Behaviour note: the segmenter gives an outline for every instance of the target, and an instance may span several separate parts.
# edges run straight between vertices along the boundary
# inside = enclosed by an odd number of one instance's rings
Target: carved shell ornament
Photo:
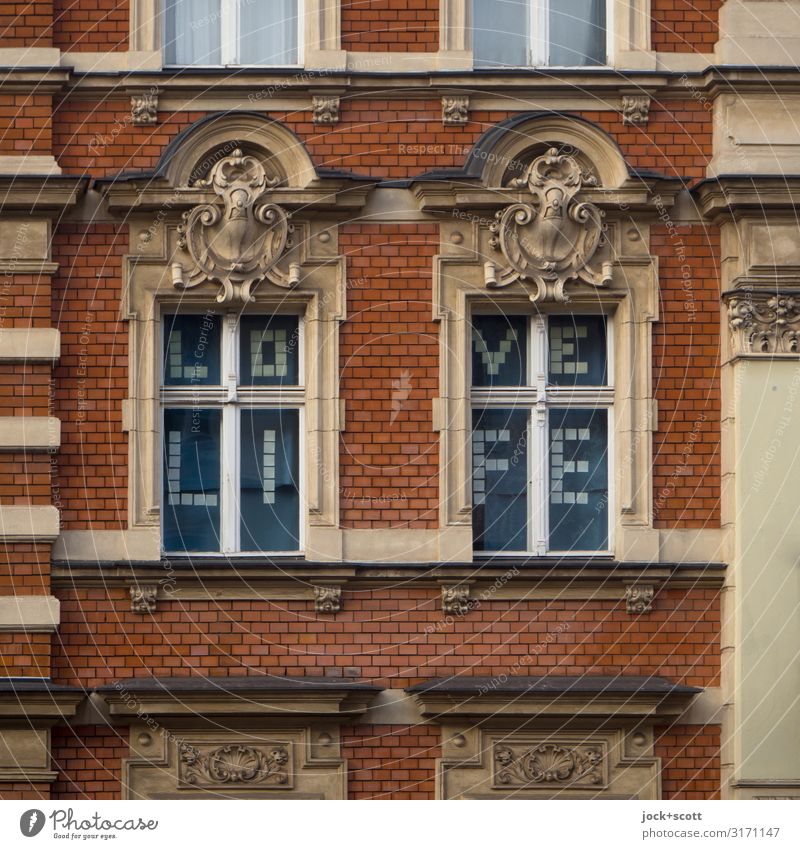
[[[215,164],[206,179],[197,182],[197,187],[213,189],[218,197],[216,202],[199,204],[183,215],[183,222],[178,229],[178,245],[188,256],[188,262],[173,262],[173,285],[180,289],[190,289],[206,281],[219,283],[222,288],[216,299],[220,304],[237,300],[248,302],[254,300],[250,289],[264,279],[288,289],[299,281],[299,267],[294,263],[286,276],[275,265],[291,244],[292,226],[287,212],[269,199],[269,190],[278,183],[278,178],[268,179],[262,163],[238,149]]]
[[[582,188],[596,185],[596,179],[584,173],[574,158],[552,148],[530,164],[525,177],[514,180],[511,185],[515,188],[527,188],[533,196],[533,203],[515,203],[498,212],[490,229],[492,233],[491,246],[502,253],[507,264],[506,269],[498,270],[494,262],[487,262],[485,267],[487,288],[500,288],[519,280],[533,283],[536,288],[530,297],[533,302],[568,300],[563,287],[568,280],[579,280],[596,287],[606,286],[611,280],[611,262],[603,263],[601,272],[595,271],[589,264],[602,240],[603,232],[603,214],[594,204],[576,201],[575,197]]]

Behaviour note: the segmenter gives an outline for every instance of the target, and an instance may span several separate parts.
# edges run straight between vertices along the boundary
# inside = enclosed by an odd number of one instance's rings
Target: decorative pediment
[[[732,350],[735,355],[760,354],[764,355],[785,354],[800,355],[800,296],[743,290],[740,294],[731,295],[728,300],[728,316],[732,339]]]
[[[603,212],[592,203],[579,201],[576,197],[583,187],[596,186],[596,180],[583,172],[574,158],[552,148],[533,161],[524,176],[513,181],[512,187],[527,189],[532,196],[532,203],[515,203],[498,212],[491,227],[493,248],[502,254],[505,264],[499,269],[494,262],[486,262],[485,279],[488,288],[502,288],[518,280],[533,284],[535,288],[530,297],[533,302],[568,300],[563,288],[568,281],[581,281],[595,287],[604,287],[611,280],[611,264],[605,262],[599,272],[592,268],[590,263],[601,243],[603,232]]]
[[[299,270],[291,267],[288,276],[275,266],[291,243],[292,227],[289,214],[280,206],[270,200],[270,191],[280,180],[276,177],[268,177],[263,166],[256,158],[236,149],[232,154],[216,162],[206,179],[197,181],[196,186],[202,189],[213,189],[218,200],[208,203],[201,203],[183,214],[183,222],[178,229],[180,254],[173,263],[173,285],[179,289],[189,289],[206,282],[218,283],[222,287],[217,297],[217,302],[226,303],[237,300],[245,303],[254,300],[250,290],[261,281],[268,280],[276,285],[289,288],[298,282]]]

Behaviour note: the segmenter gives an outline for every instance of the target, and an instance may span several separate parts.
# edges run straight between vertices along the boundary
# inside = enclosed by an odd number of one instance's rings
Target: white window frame
[[[298,380],[302,382],[296,386],[263,386],[244,389],[238,384],[240,367],[240,318],[246,316],[279,316],[296,314],[258,311],[226,314],[211,307],[205,310],[194,306],[186,310],[168,303],[161,307],[159,324],[160,344],[159,394],[160,398],[160,442],[162,459],[165,448],[164,414],[167,409],[218,409],[222,411],[220,429],[220,549],[206,552],[164,551],[169,556],[230,556],[255,557],[300,555],[305,549],[306,460],[305,419],[306,390],[304,385],[305,365],[304,357],[305,337],[304,316],[297,315]],[[242,410],[276,410],[298,410],[298,530],[299,548],[294,551],[241,551],[240,493],[241,467],[240,422]],[[167,315],[196,315],[200,317],[209,313],[219,315],[222,320],[220,347],[221,361],[221,386],[166,386],[164,380],[165,359],[164,355],[165,319]],[[163,478],[159,477],[162,502],[160,533],[163,548],[164,530]],[[163,477],[163,458],[158,473]]]
[[[473,387],[472,362],[472,339],[470,334],[467,360],[469,364],[470,410],[497,409],[528,409],[528,500],[529,506],[528,551],[508,551],[476,550],[475,555],[481,557],[517,557],[524,555],[570,557],[609,556],[614,550],[615,501],[614,492],[615,425],[614,350],[614,324],[612,315],[582,308],[573,312],[528,315],[527,385],[516,387]],[[608,439],[606,451],[608,490],[608,509],[607,548],[600,550],[555,550],[549,548],[549,483],[550,475],[548,427],[550,409],[606,409]],[[606,321],[607,381],[605,387],[555,387],[547,384],[549,358],[547,328],[549,315],[571,315],[580,316],[603,315]],[[490,314],[475,310],[474,317]],[[470,466],[470,493],[474,468]],[[471,443],[468,454],[472,457]]]
[[[273,63],[261,65],[244,64],[237,61],[239,34],[239,0],[220,0],[220,43],[221,65],[183,65],[165,64],[165,67],[275,67],[300,68],[304,66],[304,53],[305,39],[304,35],[305,5],[305,0],[297,0],[297,61],[293,63]],[[166,56],[166,43],[163,47]],[[166,14],[166,5],[163,12]]]
[[[613,54],[614,12],[615,0],[606,0],[606,40],[605,59],[604,63],[596,65],[584,65],[564,66],[551,64],[548,57],[550,43],[549,32],[549,12],[552,0],[528,0],[528,64],[524,67],[537,68],[558,68],[588,70],[594,68],[611,68],[611,58]],[[491,70],[484,66],[475,65],[475,69],[479,71]]]

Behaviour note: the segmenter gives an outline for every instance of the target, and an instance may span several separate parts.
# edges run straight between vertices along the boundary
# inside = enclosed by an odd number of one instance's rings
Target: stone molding
[[[731,352],[733,356],[746,356],[769,357],[780,355],[800,356],[800,294],[785,294],[751,289],[727,293],[725,297],[731,342]]]
[[[27,633],[42,632],[55,632],[60,622],[60,603],[58,599],[52,596],[20,596],[0,596],[0,632],[23,632]]]
[[[40,416],[11,416],[9,417],[0,417],[0,451],[22,451],[26,452],[43,451],[52,451],[60,446],[61,436],[61,424],[60,419],[54,417]]]
[[[60,331],[49,328],[1,328],[0,333],[0,362],[41,362],[54,363],[60,358]]]
[[[57,538],[59,531],[59,511],[52,505],[0,505],[0,538],[8,542],[15,541],[29,541],[52,542]]]

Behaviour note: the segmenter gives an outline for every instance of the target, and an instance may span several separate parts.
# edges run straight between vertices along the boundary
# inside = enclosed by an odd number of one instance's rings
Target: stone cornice
[[[45,725],[69,718],[75,714],[78,706],[87,694],[82,688],[53,683],[50,679],[27,678],[0,679],[0,719],[4,724],[16,720],[29,725]]]
[[[702,689],[673,683],[665,678],[624,677],[554,676],[537,677],[506,676],[491,678],[461,676],[427,681],[407,688],[406,693],[415,698],[424,717],[449,720],[455,717],[490,718],[494,721],[506,718],[531,717],[562,720],[573,717],[579,720],[601,720],[609,716],[619,720],[664,719],[681,715],[691,700]]]
[[[755,213],[763,217],[766,213],[786,211],[795,214],[797,206],[800,205],[800,175],[721,175],[714,178],[708,178],[698,183],[692,188],[692,192],[703,215],[713,221],[729,218],[736,218],[742,214]]]
[[[232,677],[224,678],[134,678],[98,688],[94,691],[106,701],[112,718],[129,719],[143,716],[186,718],[235,716],[293,720],[303,716],[311,716],[347,719],[360,716],[383,688],[346,679],[332,678],[258,676]]]
[[[77,203],[78,197],[88,184],[88,179],[80,177],[16,174],[2,174],[0,178],[0,198],[4,211],[16,211],[36,213],[47,213],[53,211],[61,211],[72,208]]]

